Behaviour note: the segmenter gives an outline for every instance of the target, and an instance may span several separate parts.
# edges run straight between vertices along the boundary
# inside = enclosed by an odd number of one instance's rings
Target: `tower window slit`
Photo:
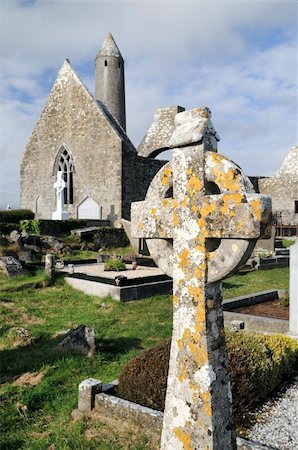
[[[108,64],[107,60],[105,60],[104,63],[105,66],[109,65]]]

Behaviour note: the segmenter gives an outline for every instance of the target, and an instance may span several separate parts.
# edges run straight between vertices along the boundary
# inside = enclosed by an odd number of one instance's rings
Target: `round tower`
[[[95,59],[95,98],[105,104],[123,129],[126,130],[125,103],[124,69],[124,61],[120,52],[111,33],[109,33],[104,40],[101,48]]]

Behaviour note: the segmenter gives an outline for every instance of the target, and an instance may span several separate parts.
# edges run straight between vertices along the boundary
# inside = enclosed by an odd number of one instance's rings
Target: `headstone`
[[[63,173],[62,171],[58,171],[57,176],[57,180],[54,185],[54,187],[56,190],[56,211],[52,213],[52,220],[68,220],[69,216],[68,212],[64,210],[64,189],[66,186],[66,184],[63,178]]]
[[[15,258],[11,256],[2,256],[4,257],[0,257],[0,266],[5,272],[8,276],[8,277],[12,277],[20,275],[24,274],[23,273],[23,269],[21,263]]]
[[[289,333],[298,336],[298,239],[296,239],[295,244],[290,247],[290,294],[289,301],[290,299],[289,308]]]
[[[84,325],[80,325],[69,334],[63,341],[59,343],[59,347],[66,348],[77,352],[85,356],[91,357],[95,353],[96,347],[96,333],[94,329]]]
[[[51,279],[54,277],[55,271],[55,256],[52,254],[46,254],[45,259],[45,271],[50,279]]]
[[[209,108],[200,108],[177,114],[175,121],[176,127],[169,144],[173,149],[173,161],[162,168],[154,178],[144,201],[132,204],[132,236],[136,238],[146,238],[148,243],[155,251],[155,262],[169,274],[173,274],[173,331],[161,445],[161,449],[236,449],[235,431],[231,410],[231,391],[228,375],[220,284],[220,280],[230,274],[248,258],[258,238],[268,233],[268,222],[271,212],[271,201],[266,197],[255,194],[251,183],[236,164],[213,151],[210,136],[214,131],[210,118],[211,114]],[[173,198],[168,197],[172,190]]]

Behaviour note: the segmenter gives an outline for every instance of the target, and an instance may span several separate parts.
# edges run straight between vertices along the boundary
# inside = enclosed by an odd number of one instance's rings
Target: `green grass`
[[[256,271],[246,273],[242,275],[234,275],[223,282],[223,295],[224,299],[229,299],[238,296],[240,296],[259,291],[273,289],[289,290],[289,268],[282,268],[280,269],[276,269]]]
[[[63,278],[58,277],[53,286],[41,287],[46,278],[42,272],[38,272],[34,277],[24,276],[8,280],[1,274],[0,279],[0,344],[1,366],[0,409],[1,418],[0,449],[15,449],[42,450],[50,448],[60,449],[140,450],[155,448],[140,431],[125,428],[116,430],[114,425],[98,420],[87,420],[83,418],[77,421],[72,420],[70,414],[77,405],[77,386],[84,378],[93,377],[106,382],[116,379],[127,361],[143,349],[154,346],[158,341],[171,335],[172,319],[172,304],[170,295],[158,296],[126,304],[120,304],[108,298],[99,298],[86,295],[64,284]],[[255,272],[240,276],[234,276],[225,281],[225,298],[274,287],[282,289],[287,288],[288,280],[288,269]],[[99,341],[97,352],[91,360],[67,351],[58,349],[57,344],[63,338],[60,333],[83,323],[95,328]],[[13,327],[24,327],[30,331],[34,338],[34,343],[15,346],[9,331]],[[34,373],[44,375],[36,386],[14,384],[23,373]],[[18,290],[21,286],[25,290]]]

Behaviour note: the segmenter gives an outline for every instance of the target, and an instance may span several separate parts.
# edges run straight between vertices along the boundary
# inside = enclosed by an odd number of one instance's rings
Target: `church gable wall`
[[[32,134],[23,157],[21,168],[21,206],[37,212],[37,217],[50,219],[55,207],[56,195],[53,187],[56,177],[54,168],[57,155],[63,145],[72,156],[74,168],[73,179],[73,204],[66,207],[72,219],[77,217],[77,208],[88,196],[97,202],[102,213],[102,218],[106,219],[112,210],[121,219],[121,182],[122,144],[121,140],[67,62],[65,62],[60,72],[43,111]],[[36,200],[42,197],[42,201]]]

